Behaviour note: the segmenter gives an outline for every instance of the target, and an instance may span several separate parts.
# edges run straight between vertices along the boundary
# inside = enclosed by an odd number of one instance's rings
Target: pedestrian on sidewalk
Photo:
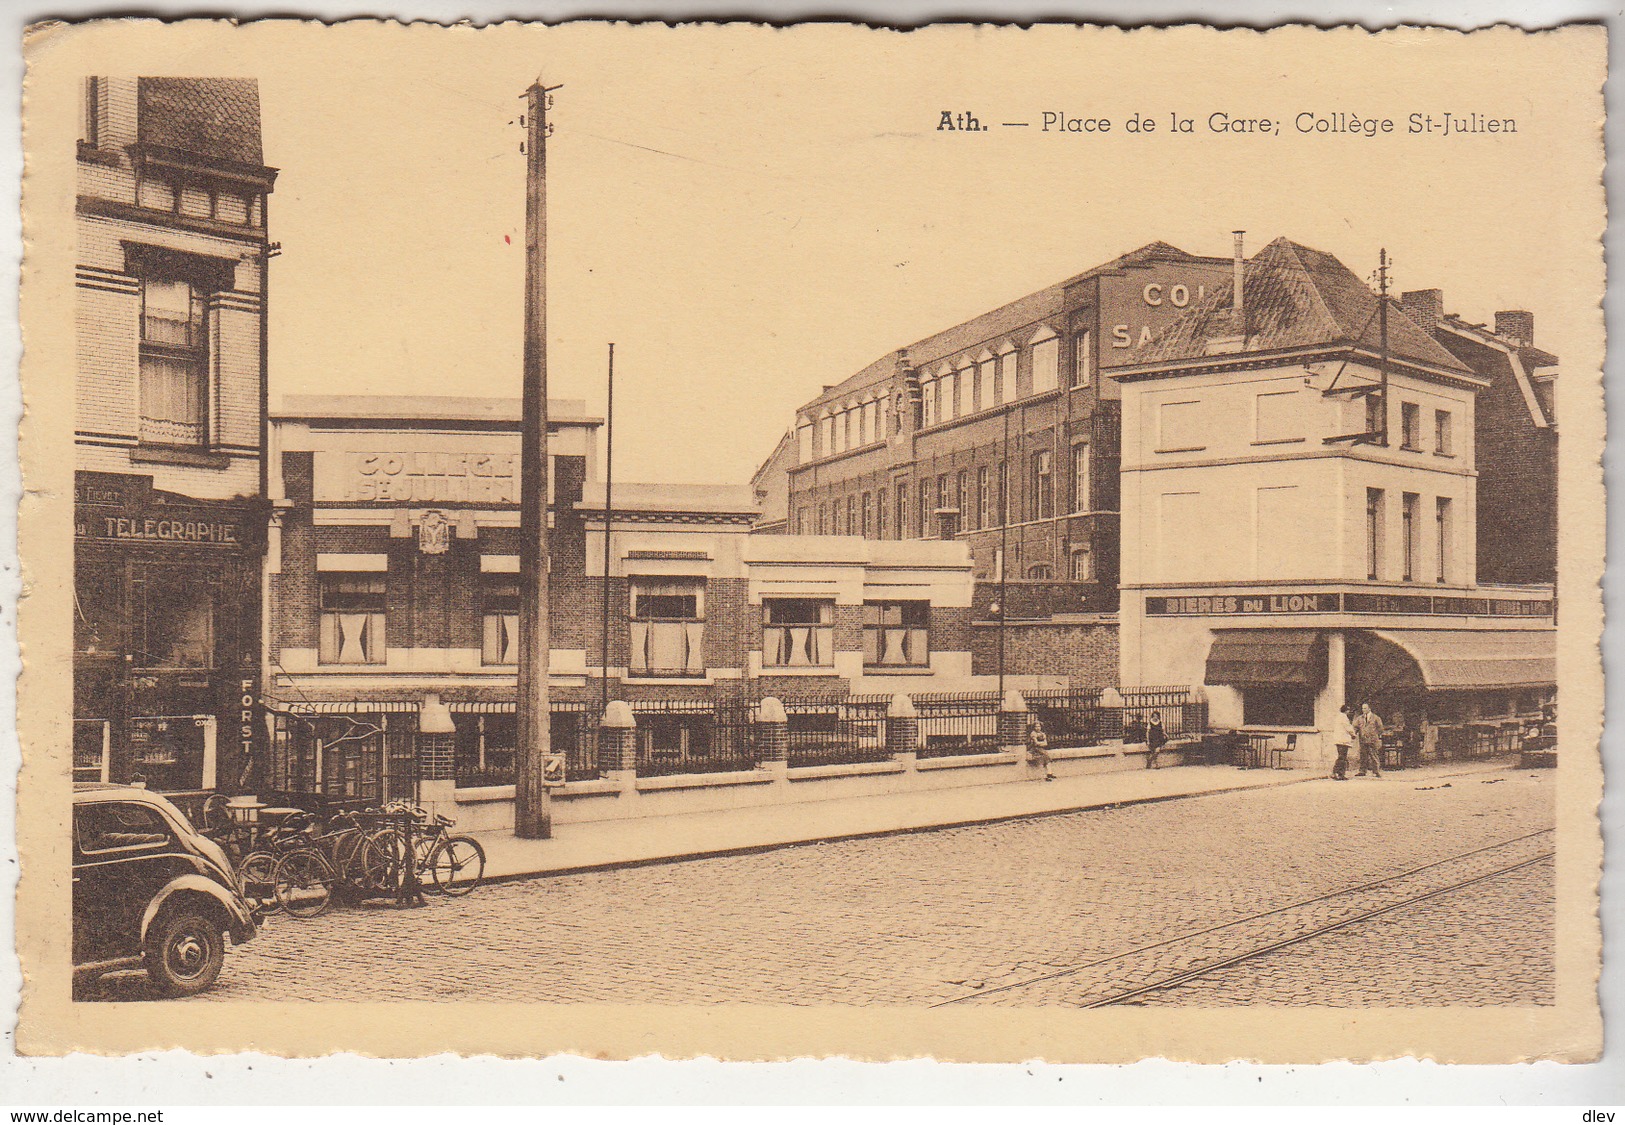
[[[1146,764],[1147,769],[1158,769],[1159,753],[1168,740],[1160,712],[1153,712],[1146,734],[1146,742],[1148,749]]]
[[[1347,780],[1347,772],[1351,747],[1355,744],[1356,738],[1354,724],[1350,717],[1351,705],[1345,704],[1339,707],[1333,726],[1333,737],[1336,750],[1336,758],[1331,775],[1334,780]]]
[[[1044,771],[1044,781],[1055,781],[1055,776],[1051,770],[1051,757],[1049,752],[1047,735],[1040,719],[1035,716],[1030,718],[1026,734],[1026,743],[1028,759],[1031,764],[1041,766]]]
[[[1368,771],[1381,779],[1381,744],[1383,724],[1379,716],[1373,711],[1369,702],[1362,702],[1360,715],[1354,719],[1353,726],[1360,752],[1360,766],[1357,776],[1366,776]]]

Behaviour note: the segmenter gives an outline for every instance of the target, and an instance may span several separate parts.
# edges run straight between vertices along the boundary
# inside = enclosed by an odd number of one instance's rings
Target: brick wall
[[[1119,678],[1118,629],[1116,623],[1094,623],[1037,622],[1008,625],[1005,631],[1005,671],[1007,675],[1032,675],[1067,676],[1080,685],[1095,686],[1115,685]],[[995,676],[998,672],[998,626],[980,621],[971,626],[971,648],[974,674]]]

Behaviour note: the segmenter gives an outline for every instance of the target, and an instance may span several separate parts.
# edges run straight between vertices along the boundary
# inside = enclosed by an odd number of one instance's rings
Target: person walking
[[[1334,719],[1332,735],[1336,751],[1336,757],[1331,776],[1335,780],[1347,780],[1347,772],[1351,747],[1356,743],[1355,727],[1350,717],[1351,707],[1346,704],[1340,706]]]
[[[1055,776],[1051,770],[1051,757],[1049,752],[1047,735],[1040,719],[1033,715],[1029,721],[1026,736],[1027,755],[1030,763],[1043,767],[1045,781],[1055,781]]]
[[[1146,761],[1146,769],[1153,769],[1158,768],[1159,753],[1168,740],[1160,712],[1153,712],[1146,734],[1146,743],[1148,747],[1148,753]]]
[[[1360,757],[1358,776],[1366,776],[1368,771],[1378,778],[1382,777],[1381,764],[1381,744],[1383,724],[1380,718],[1372,709],[1369,702],[1362,702],[1360,715],[1354,719],[1353,726],[1359,747]]]

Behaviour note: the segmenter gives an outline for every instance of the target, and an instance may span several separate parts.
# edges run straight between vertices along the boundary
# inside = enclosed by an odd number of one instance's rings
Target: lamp
[[[456,728],[448,707],[441,701],[437,693],[426,693],[419,714],[419,732],[426,735],[446,735],[455,734]]]

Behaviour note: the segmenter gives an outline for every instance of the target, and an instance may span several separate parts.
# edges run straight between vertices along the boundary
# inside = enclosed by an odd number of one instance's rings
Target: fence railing
[[[632,705],[636,722],[637,772],[644,776],[654,776],[717,772],[753,769],[760,761],[752,706],[749,702],[665,701],[641,701]]]
[[[889,760],[886,733],[887,700],[868,700],[848,699],[828,702],[788,701],[784,704],[787,722],[787,761],[792,767],[862,763]]]
[[[931,693],[916,695],[913,699],[918,717],[919,741],[918,758],[930,758],[996,752],[1001,749],[999,730],[1000,696],[995,692],[979,693]]]

